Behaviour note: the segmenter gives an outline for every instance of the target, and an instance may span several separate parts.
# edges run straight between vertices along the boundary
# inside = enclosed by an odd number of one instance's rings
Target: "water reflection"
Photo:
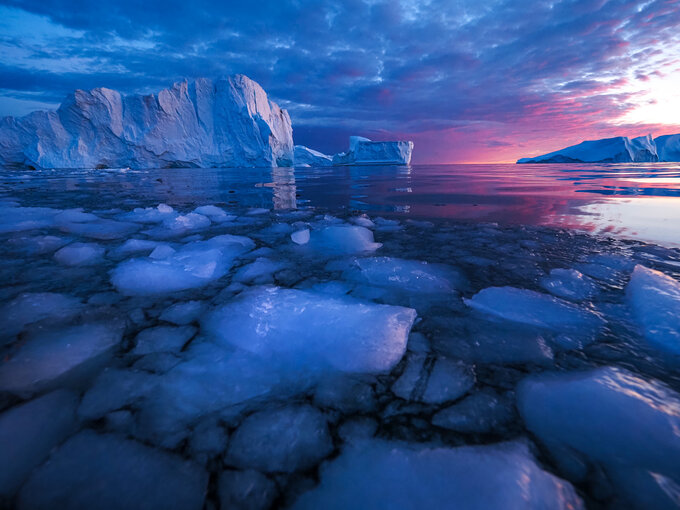
[[[279,210],[311,207],[326,211],[351,209],[372,214],[520,224],[554,225],[612,234],[674,246],[680,245],[680,164],[665,164],[578,165],[449,165],[398,167],[365,167],[246,169],[241,168],[104,171],[100,170],[14,172],[0,170],[0,196],[19,198],[25,205],[76,206],[94,209],[146,206],[164,202],[179,209],[187,209],[197,204],[213,203],[226,208],[261,207]]]

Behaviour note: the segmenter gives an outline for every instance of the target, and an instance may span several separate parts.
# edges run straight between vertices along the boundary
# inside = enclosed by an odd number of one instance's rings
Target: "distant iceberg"
[[[397,141],[375,142],[367,138],[356,136],[350,137],[350,146],[348,151],[334,155],[333,158],[333,165],[409,165],[414,144],[410,141]]]
[[[656,145],[659,158],[659,161],[672,162],[676,162],[680,161],[680,134],[674,134],[672,135],[666,135],[658,137],[655,140]]]
[[[359,136],[351,136],[349,150],[332,156],[324,154],[304,146],[296,145],[294,165],[300,167],[308,166],[313,167],[325,166],[374,165],[409,165],[414,144],[410,141],[394,141],[378,142]]]
[[[175,83],[171,88],[162,90],[158,94],[124,96],[114,90],[99,88],[88,91],[78,90],[68,96],[56,111],[37,111],[21,118],[7,117],[0,119],[0,167],[19,168],[110,168],[122,167],[145,168],[243,166],[250,167],[290,166],[293,161],[293,143],[291,122],[288,112],[270,100],[260,85],[243,75],[235,75],[225,79],[214,81],[203,78]]]
[[[655,142],[651,135],[631,139],[627,137],[617,137],[592,141],[588,141],[546,154],[530,158],[522,158],[517,161],[518,164],[525,163],[610,163],[633,162],[656,162],[660,160]]]

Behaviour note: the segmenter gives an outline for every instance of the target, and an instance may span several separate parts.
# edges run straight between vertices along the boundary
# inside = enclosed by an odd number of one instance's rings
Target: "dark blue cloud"
[[[478,147],[496,150],[536,134],[542,129],[568,135],[579,130],[611,129],[609,122],[635,106],[634,84],[664,73],[680,61],[680,11],[675,0],[473,0],[334,0],[212,2],[171,0],[75,2],[68,0],[12,0],[0,2],[12,16],[0,28],[0,88],[4,96],[55,103],[72,89],[106,86],[128,92],[149,92],[182,78],[244,73],[261,83],[272,97],[291,111],[297,141],[329,151],[341,150],[350,132],[388,137],[439,133],[438,140],[463,141],[466,132],[482,138]],[[39,37],[31,26],[40,21]]]

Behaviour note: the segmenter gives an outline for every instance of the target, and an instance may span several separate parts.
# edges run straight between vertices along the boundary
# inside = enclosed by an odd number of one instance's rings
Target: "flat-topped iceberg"
[[[77,90],[66,98],[56,111],[37,111],[21,118],[7,117],[0,119],[0,167],[31,168],[94,168],[123,167],[146,168],[238,166],[245,167],[287,166],[293,162],[293,145],[291,121],[288,112],[270,100],[260,85],[243,75],[235,75],[225,79],[214,81],[203,78],[175,83],[171,88],[162,90],[157,94],[124,96],[114,90],[99,87],[90,91]]]
[[[575,145],[539,156],[519,159],[516,163],[609,163],[632,162],[654,162],[659,161],[656,144],[650,135],[635,138],[619,137],[590,141],[585,141]]]
[[[376,142],[364,137],[352,136],[350,139],[350,146],[348,151],[334,155],[332,159],[334,165],[409,165],[414,144],[410,141],[394,141]]]

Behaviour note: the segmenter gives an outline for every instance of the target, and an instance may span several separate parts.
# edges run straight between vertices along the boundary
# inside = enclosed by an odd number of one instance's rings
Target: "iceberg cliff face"
[[[236,75],[216,82],[208,79],[179,82],[157,94],[122,96],[118,91],[102,88],[86,91],[78,90],[69,96],[56,111],[38,111],[21,118],[6,117],[0,120],[0,166],[20,168],[79,168],[124,167],[144,168],[242,166],[289,166],[294,159],[291,121],[288,112],[269,100],[261,86],[244,75]]]
[[[294,148],[294,165],[300,167],[306,166],[311,167],[317,167],[332,166],[332,157],[330,156],[304,146],[296,145]]]
[[[592,141],[588,141],[543,155],[531,158],[521,158],[516,163],[608,163],[631,162],[654,162],[659,161],[656,144],[650,135],[631,139],[627,137],[617,137]]]
[[[655,141],[659,158],[659,161],[670,162],[676,162],[680,161],[680,134],[674,134],[672,135],[666,135],[658,137],[653,141]]]
[[[363,137],[353,136],[350,139],[350,146],[349,151],[337,154],[333,156],[333,165],[409,165],[414,144],[410,141],[399,141],[375,142]]]

